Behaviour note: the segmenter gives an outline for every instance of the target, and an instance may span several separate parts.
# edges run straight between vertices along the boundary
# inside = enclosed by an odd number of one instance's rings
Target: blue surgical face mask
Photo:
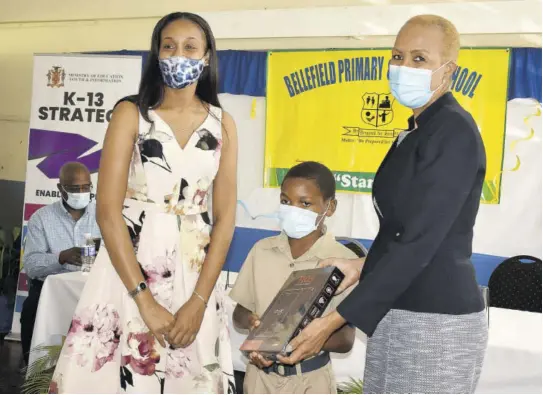
[[[431,90],[432,75],[450,62],[447,62],[434,71],[426,69],[413,68],[404,66],[389,65],[389,83],[392,94],[397,99],[400,104],[412,109],[420,108],[426,105],[430,100],[435,92],[442,86],[444,82],[435,90]]]
[[[279,212],[279,219],[282,229],[289,238],[300,239],[308,235],[317,229],[322,221],[323,221],[330,205],[331,201],[330,200],[323,214],[316,213],[310,210],[288,205],[280,205]]]
[[[300,208],[293,206],[281,204],[278,211],[270,214],[263,214],[252,216],[244,202],[238,200],[238,202],[252,219],[263,218],[271,218],[279,220],[281,229],[288,237],[296,239],[301,239],[316,230],[324,219],[331,204],[331,200],[329,201],[324,213],[320,214],[314,212],[310,210]]]
[[[175,89],[182,89],[197,82],[203,72],[205,65],[205,59],[192,59],[181,56],[174,56],[169,58],[159,59],[159,65],[162,75],[164,83],[169,87]]]

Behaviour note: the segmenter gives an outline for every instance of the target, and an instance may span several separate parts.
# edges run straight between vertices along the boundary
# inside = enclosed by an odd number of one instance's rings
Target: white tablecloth
[[[62,339],[68,332],[72,318],[87,277],[80,272],[70,272],[70,273],[48,276],[43,285],[37,312],[31,345],[31,350],[40,345],[50,345],[61,344]],[[35,352],[31,352],[29,358],[29,366],[40,356]]]
[[[542,314],[491,308],[490,313],[489,342],[482,374],[476,393],[542,393]],[[42,344],[59,344],[61,337],[67,333],[75,309],[87,277],[78,272],[57,275],[48,277],[43,286],[32,341],[32,347]],[[346,381],[350,377],[363,378],[366,337],[358,331],[354,347],[350,354],[339,356],[333,356],[333,366],[338,382]],[[238,350],[245,335],[236,331],[231,322],[230,329],[235,370],[245,371],[246,361]],[[36,352],[30,354],[30,364],[37,358]],[[234,304],[231,302],[229,315],[231,320]]]

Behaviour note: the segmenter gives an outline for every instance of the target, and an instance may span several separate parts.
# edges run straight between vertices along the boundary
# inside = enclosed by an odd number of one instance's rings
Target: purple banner
[[[36,166],[42,173],[50,179],[54,179],[58,178],[60,169],[66,162],[76,161],[85,164],[91,173],[98,172],[101,150],[86,155],[82,155],[97,144],[97,142],[78,134],[36,129],[30,129],[28,161],[43,158],[45,159]]]

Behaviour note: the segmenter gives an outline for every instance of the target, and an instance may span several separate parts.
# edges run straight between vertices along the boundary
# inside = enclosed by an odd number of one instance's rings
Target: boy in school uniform
[[[333,257],[351,259],[357,257],[353,252],[335,240],[334,236],[325,230],[324,219],[333,215],[337,207],[334,176],[326,166],[315,162],[304,162],[290,169],[285,177],[281,187],[279,218],[282,230],[280,235],[261,240],[254,245],[245,262],[230,293],[230,297],[237,303],[233,318],[235,326],[241,329],[252,329],[260,325],[259,317],[263,314],[288,277],[293,271],[315,268],[320,260]],[[354,341],[355,331],[353,327],[346,325],[337,331],[328,339],[321,353],[294,366],[282,365],[268,360],[258,353],[251,354],[244,381],[244,393],[336,393],[336,383],[329,356],[329,352],[346,353],[350,351]],[[334,309],[350,293],[349,289],[341,294],[332,298],[327,310]]]

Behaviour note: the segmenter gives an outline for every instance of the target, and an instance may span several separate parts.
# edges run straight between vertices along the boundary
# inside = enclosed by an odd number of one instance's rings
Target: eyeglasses
[[[93,188],[92,182],[91,184],[77,185],[62,185],[62,188],[68,193],[72,193],[91,192]]]

